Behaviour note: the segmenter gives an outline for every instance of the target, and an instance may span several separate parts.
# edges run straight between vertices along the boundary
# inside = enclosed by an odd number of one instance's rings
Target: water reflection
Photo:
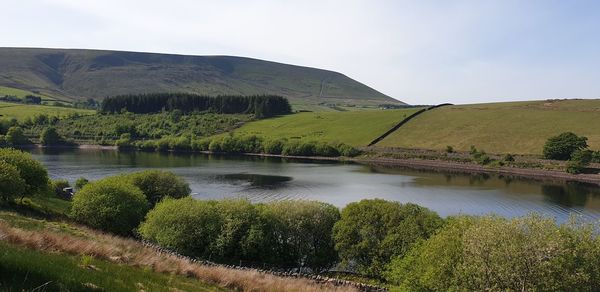
[[[291,181],[294,178],[286,176],[267,175],[244,173],[238,173],[234,174],[228,174],[215,176],[217,180],[236,182],[245,182],[249,183],[253,187],[263,187],[271,189],[280,188],[285,187],[287,182]]]
[[[109,150],[61,150],[31,149],[33,156],[47,166],[51,178],[63,178],[73,182],[82,175],[92,180],[115,174],[146,169],[164,169],[174,172],[189,182],[192,190],[198,199],[218,199],[232,197],[245,197],[253,201],[266,201],[292,199],[305,199],[325,201],[340,207],[365,198],[377,198],[414,203],[430,208],[444,216],[459,214],[473,214],[477,215],[495,213],[504,216],[521,216],[533,211],[554,217],[561,221],[567,220],[572,212],[588,219],[600,219],[600,190],[599,186],[576,183],[551,183],[508,176],[440,172],[391,167],[373,166],[357,164],[242,156],[215,156],[202,154],[135,152],[120,152]]]

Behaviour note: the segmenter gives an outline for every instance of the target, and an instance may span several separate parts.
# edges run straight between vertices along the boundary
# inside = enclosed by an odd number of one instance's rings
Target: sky
[[[114,0],[0,0],[2,23],[0,27],[0,47],[39,47],[105,49],[198,55],[232,55],[249,57],[337,71],[374,88],[387,95],[411,104],[466,103],[557,98],[600,98],[600,1],[592,0],[557,1],[553,0],[464,0],[416,0],[412,1],[358,0],[283,1],[267,0],[196,1],[190,0],[146,1]]]

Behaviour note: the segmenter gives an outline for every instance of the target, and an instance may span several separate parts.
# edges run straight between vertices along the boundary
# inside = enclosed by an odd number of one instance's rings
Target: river
[[[404,203],[411,202],[430,208],[443,216],[462,214],[478,215],[491,213],[508,217],[519,216],[534,212],[553,217],[560,222],[564,222],[573,214],[587,221],[600,219],[600,186],[580,183],[543,182],[534,180],[484,175],[455,174],[387,167],[373,166],[351,163],[304,161],[283,159],[239,156],[214,156],[201,154],[173,153],[121,152],[112,150],[72,149],[67,150],[31,149],[32,155],[46,166],[51,178],[64,178],[73,183],[79,176],[93,180],[112,175],[148,169],[161,169],[171,171],[187,179],[196,199],[218,199],[236,197],[243,197],[255,202],[289,199],[305,199],[325,201],[341,207],[349,203],[368,198],[380,198]]]

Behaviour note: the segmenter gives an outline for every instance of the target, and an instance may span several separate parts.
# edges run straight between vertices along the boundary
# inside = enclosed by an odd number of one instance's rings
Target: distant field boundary
[[[386,132],[369,143],[367,146],[372,146],[379,142],[392,133],[398,129],[406,123],[415,117],[427,111],[435,109],[440,107],[452,105],[454,105],[450,103],[445,103],[437,105],[428,107],[420,110],[414,113],[401,121],[396,125],[392,128]]]

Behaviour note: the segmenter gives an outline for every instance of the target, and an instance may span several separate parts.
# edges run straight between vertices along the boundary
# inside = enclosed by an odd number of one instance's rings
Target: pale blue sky
[[[2,22],[0,26],[0,46],[78,48],[89,48],[203,55],[237,55],[334,70],[345,74],[395,98],[414,104],[428,104],[446,102],[462,103],[555,98],[600,98],[600,1],[507,0],[489,1],[480,0],[462,1],[352,1],[255,1],[247,0],[225,1],[186,1],[182,0],[152,1],[103,0],[99,1],[71,0],[1,0]]]

